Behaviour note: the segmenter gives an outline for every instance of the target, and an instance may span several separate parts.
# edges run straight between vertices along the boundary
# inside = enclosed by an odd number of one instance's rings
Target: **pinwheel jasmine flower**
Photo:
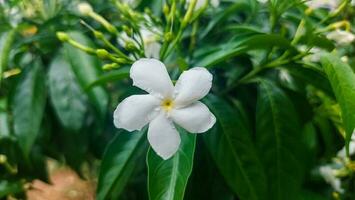
[[[332,11],[336,9],[340,1],[336,0],[309,0],[311,1],[307,1],[306,4],[309,7],[313,9],[324,8],[328,9]]]
[[[355,35],[353,33],[346,31],[337,29],[327,34],[327,38],[331,40],[333,40],[339,45],[344,45],[352,43],[355,39]]]
[[[160,31],[158,28],[152,27],[152,29],[148,29],[144,26],[140,29],[140,33],[142,37],[143,41],[145,56],[148,58],[154,58],[158,59],[160,54],[161,45],[159,41],[160,35]],[[137,46],[139,46],[136,41],[123,32],[119,38],[118,37],[118,42],[120,45],[125,46],[126,42],[130,42],[136,45]]]
[[[336,175],[336,169],[335,169],[328,165],[324,165],[319,168],[319,171],[321,175],[327,183],[331,185],[335,191],[340,192],[338,193],[343,193],[344,191],[344,190],[341,186],[341,180]]]
[[[140,130],[149,122],[148,134],[148,140],[151,146],[156,153],[165,160],[171,157],[178,150],[180,143],[180,136],[173,123],[175,123],[191,133],[201,133],[206,131],[212,127],[216,122],[216,118],[210,111],[207,106],[198,101],[206,95],[207,95],[212,85],[212,76],[205,68],[199,67],[195,67],[182,73],[174,87],[164,64],[158,60],[144,58],[135,62],[130,69],[130,76],[133,81],[133,85],[144,90],[150,94],[136,95],[132,95],[125,99],[119,104],[114,112],[114,125],[118,128],[122,128],[129,131]]]
[[[194,10],[197,10],[203,7],[207,4],[208,4],[208,2],[209,0],[197,0]],[[220,0],[210,0],[210,3],[214,8],[218,7],[220,2]],[[188,0],[186,1],[186,5],[188,8],[188,3],[189,5],[192,0]]]

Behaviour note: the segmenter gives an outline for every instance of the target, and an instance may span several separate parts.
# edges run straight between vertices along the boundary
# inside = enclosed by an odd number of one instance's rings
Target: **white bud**
[[[355,35],[350,32],[342,30],[336,30],[327,34],[327,38],[331,40],[333,40],[339,45],[344,45],[352,43],[355,39]]]
[[[83,15],[87,15],[92,12],[93,12],[93,10],[90,4],[86,3],[87,2],[83,2],[78,4],[78,8],[79,12]]]

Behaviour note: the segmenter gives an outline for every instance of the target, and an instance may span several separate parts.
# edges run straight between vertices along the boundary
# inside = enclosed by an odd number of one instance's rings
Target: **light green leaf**
[[[297,195],[301,186],[303,163],[302,157],[303,149],[301,134],[301,130],[294,107],[289,98],[285,95],[283,91],[270,81],[262,80],[259,85],[256,112],[256,140],[260,157],[263,163],[268,180],[268,189],[269,193],[267,199],[280,200],[288,199],[289,200],[297,199]]]
[[[49,81],[50,97],[56,113],[64,127],[71,130],[78,130],[82,127],[87,109],[86,100],[87,102],[86,96],[81,89],[77,82],[77,80],[73,73],[69,62],[65,60],[60,53],[56,58],[54,58],[50,66],[48,77]]]
[[[246,120],[239,109],[235,109],[219,98],[214,96],[210,96],[203,101],[206,103],[215,115],[218,120],[214,128],[209,132],[204,135],[204,140],[216,164],[228,185],[238,196],[242,200],[256,200],[265,199],[266,191],[266,181],[262,166],[257,156],[256,149],[251,139],[251,131],[245,123]]]
[[[31,65],[26,67],[22,75],[21,79],[14,92],[14,95],[12,103],[13,114],[14,132],[18,140],[19,144],[23,151],[25,155],[29,155],[33,144],[38,135],[43,115],[45,104],[46,97],[45,84],[45,78],[44,73],[41,62],[37,60]]]
[[[328,53],[324,53],[321,58],[322,65],[328,77],[334,92],[337,100],[340,106],[342,114],[342,119],[344,124],[346,135],[345,139],[347,152],[349,147],[349,142],[353,133],[355,126],[355,75],[350,66],[342,62],[337,56]]]
[[[6,69],[8,66],[8,62],[9,56],[11,49],[12,44],[15,38],[16,33],[15,29],[13,29],[9,31],[1,34],[0,37],[0,85],[1,87],[1,82],[3,77],[3,73]]]
[[[86,89],[87,90],[91,89],[91,88],[96,86],[105,84],[109,82],[116,81],[129,77],[129,68],[124,68],[120,69],[106,73],[102,75],[96,80],[89,85]]]
[[[98,59],[68,44],[64,44],[64,48],[67,59],[71,64],[71,66],[75,74],[82,89],[85,90],[93,82],[97,80],[101,73],[100,69],[100,65]],[[103,119],[106,113],[107,109],[108,100],[108,96],[106,92],[103,88],[98,86],[93,88],[87,92],[89,97],[90,102],[92,102],[95,108],[101,119]],[[86,46],[92,46],[91,41],[82,34],[78,32],[70,32],[69,35],[75,40]]]
[[[131,133],[126,131],[121,131],[112,141],[108,146],[104,154],[101,166],[100,171],[97,190],[97,200],[105,200],[110,199],[111,195],[115,196],[119,196],[123,190],[135,168],[138,158],[143,158],[144,154],[147,148],[146,129],[142,130]]]
[[[150,200],[183,200],[187,183],[192,170],[196,139],[196,135],[188,133],[180,128],[179,129],[181,140],[180,147],[178,151],[173,157],[168,160],[164,160],[160,157],[150,148],[147,155],[148,175],[148,192]]]

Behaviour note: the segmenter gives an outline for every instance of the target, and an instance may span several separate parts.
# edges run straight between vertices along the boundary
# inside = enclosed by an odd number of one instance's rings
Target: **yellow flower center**
[[[174,106],[174,102],[170,99],[164,99],[161,104],[161,105],[166,112],[169,112]]]

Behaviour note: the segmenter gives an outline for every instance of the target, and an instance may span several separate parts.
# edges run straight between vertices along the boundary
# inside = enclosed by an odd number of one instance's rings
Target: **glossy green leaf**
[[[259,85],[258,92],[256,112],[256,140],[261,160],[262,160],[267,177],[269,194],[267,199],[280,200],[288,199],[291,200],[296,199],[298,193],[301,185],[302,177],[302,150],[303,148],[301,135],[302,133],[293,104],[283,91],[270,81],[262,80]]]
[[[168,160],[164,160],[160,157],[150,148],[147,155],[148,177],[148,192],[150,200],[183,200],[187,183],[192,170],[196,139],[196,135],[188,133],[180,128],[179,129],[181,140],[180,147],[178,151],[173,157]]]
[[[33,144],[38,135],[44,111],[46,97],[45,84],[45,77],[41,62],[37,59],[34,63],[26,67],[26,69],[23,73],[21,79],[14,92],[14,95],[12,103],[13,116],[14,132],[18,140],[20,146],[25,154],[25,155],[29,155]]]
[[[251,130],[248,130],[245,120],[246,120],[239,109],[235,109],[219,98],[214,96],[209,96],[205,101],[218,120],[214,128],[209,132],[204,135],[204,140],[216,164],[228,185],[238,196],[242,200],[256,200],[265,199],[266,189],[266,181],[262,166],[257,156],[256,149],[251,139]]]
[[[78,83],[70,65],[60,54],[51,63],[48,76],[49,80],[50,98],[55,110],[58,117],[59,117],[60,121],[65,128],[73,130],[78,130],[82,127],[85,117],[87,111],[86,96],[81,89]]]
[[[129,68],[123,68],[114,71],[108,72],[102,75],[96,80],[89,85],[86,89],[86,90],[91,89],[91,88],[99,85],[103,85],[109,82],[116,81],[129,77]]]
[[[238,39],[237,41],[228,43],[215,48],[213,52],[208,54],[209,55],[204,55],[196,59],[196,63],[193,64],[196,66],[200,66],[211,67],[234,56],[242,54],[250,50],[259,49],[264,49],[272,47],[292,48],[288,40],[283,37],[279,35],[271,34],[258,34],[245,38],[247,39]]]
[[[299,66],[291,66],[286,68],[289,73],[296,78],[314,86],[323,91],[330,96],[334,95],[329,82],[324,73],[318,70],[317,70],[310,68]]]
[[[100,69],[100,65],[98,59],[68,44],[64,45],[65,54],[68,60],[71,64],[73,70],[82,89],[86,89],[91,83],[97,80],[101,73]],[[95,107],[97,112],[101,118],[101,120],[105,116],[107,109],[108,100],[108,96],[106,92],[103,87],[95,87],[88,91],[88,95],[90,100]],[[89,39],[85,37],[82,33],[76,32],[70,32],[69,34],[74,40],[79,42],[84,45],[88,46],[92,46],[92,45]]]
[[[15,33],[16,33],[15,29],[14,29],[0,35],[0,87],[1,85],[1,81],[3,76],[3,72],[5,71],[8,66],[8,62],[9,56],[11,49],[12,44],[15,38]]]
[[[130,177],[138,161],[136,160],[139,158],[143,159],[144,153],[147,149],[146,130],[144,130],[131,133],[126,131],[121,131],[112,141],[108,146],[104,154],[103,159],[100,170],[97,191],[97,200],[104,200],[111,199],[110,197],[111,193],[114,193],[114,196],[118,196],[122,192]]]
[[[353,71],[350,66],[342,62],[339,58],[332,54],[326,53],[321,58],[322,65],[328,77],[336,97],[341,109],[343,122],[345,127],[346,137],[345,139],[346,143],[347,151],[348,151],[350,139],[355,127],[355,100],[354,102],[355,96],[355,75]]]

